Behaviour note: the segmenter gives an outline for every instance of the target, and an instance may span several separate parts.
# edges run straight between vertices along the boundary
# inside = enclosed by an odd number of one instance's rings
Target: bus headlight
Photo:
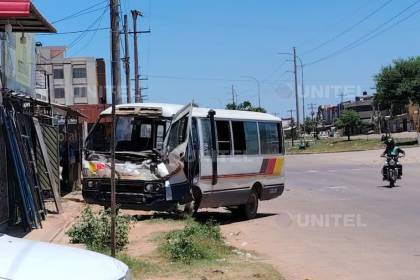
[[[162,185],[160,184],[153,183],[149,183],[145,185],[145,191],[149,193],[159,193],[162,189]]]

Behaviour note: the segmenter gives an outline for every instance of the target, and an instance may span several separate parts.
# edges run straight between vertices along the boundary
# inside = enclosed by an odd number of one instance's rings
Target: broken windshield
[[[116,152],[137,152],[148,151],[154,149],[162,149],[166,128],[166,121],[164,120],[143,118],[138,116],[117,116],[116,135]],[[89,150],[99,152],[110,152],[111,127],[112,121],[110,116],[102,116],[93,128],[86,142],[86,148]]]

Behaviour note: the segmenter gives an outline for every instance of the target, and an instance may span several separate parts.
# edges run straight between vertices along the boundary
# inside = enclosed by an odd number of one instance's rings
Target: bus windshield
[[[162,149],[166,128],[166,121],[159,119],[153,119],[136,116],[116,116],[117,120],[116,131],[116,152],[138,152],[149,151],[153,149]],[[102,152],[110,152],[111,127],[112,121],[111,116],[101,116],[90,133],[86,142],[86,148],[91,151]]]

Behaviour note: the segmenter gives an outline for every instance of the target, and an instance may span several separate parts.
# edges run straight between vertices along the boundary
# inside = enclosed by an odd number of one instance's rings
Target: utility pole
[[[343,104],[344,103],[344,99],[345,95],[344,92],[341,92],[339,95],[340,99],[340,103],[338,107],[339,107],[339,117],[341,116]]]
[[[129,40],[129,36],[128,19],[128,15],[124,15],[124,27],[125,47],[125,55],[124,59],[125,71],[126,86],[127,100],[128,105],[132,102],[131,93],[131,80],[130,76],[131,76],[130,65],[130,61]]]
[[[120,23],[119,20],[120,16],[119,12],[120,4],[119,0],[110,0],[111,34],[111,47],[112,59],[111,63],[112,71],[112,119],[111,148],[111,224],[111,254],[114,258],[116,254],[116,193],[115,170],[115,155],[116,133],[116,118],[115,113],[116,109],[116,105],[120,100],[121,85],[120,48],[120,32],[119,27]]]
[[[135,70],[135,101],[136,103],[140,103],[142,102],[142,98],[140,80],[139,58],[138,47],[138,41],[137,22],[138,16],[142,17],[143,15],[140,11],[136,10],[132,10],[131,13],[132,13],[133,21],[134,44],[134,50]]]
[[[293,148],[294,144],[294,135],[293,120],[293,112],[296,111],[292,109],[287,111],[290,112],[290,118],[291,130],[292,146]]]
[[[315,114],[315,110],[316,104],[312,103],[311,103],[307,106],[309,106],[311,111],[312,121],[314,129],[313,131],[314,133],[314,138],[315,136],[317,127],[317,123],[315,123],[315,117],[314,119]]]
[[[296,117],[297,129],[298,137],[300,137],[300,127],[299,102],[298,82],[297,71],[297,62],[296,47],[293,47],[293,55],[294,69],[295,87],[296,108]]]
[[[232,85],[231,89],[232,99],[232,103],[235,108],[236,103],[235,100],[235,92],[234,85]]]
[[[301,84],[302,90],[301,88],[302,94],[302,98],[303,122],[304,136],[306,133],[306,127],[305,123],[306,119],[305,108],[305,97],[304,80],[304,66],[301,60],[300,59],[301,69]]]

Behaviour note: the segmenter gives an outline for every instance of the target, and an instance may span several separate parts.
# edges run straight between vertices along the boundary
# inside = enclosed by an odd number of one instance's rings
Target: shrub
[[[166,257],[175,262],[180,262],[186,264],[190,264],[194,261],[215,259],[220,257],[227,252],[227,250],[219,226],[212,221],[205,224],[189,221],[184,229],[170,232],[165,235],[164,241],[161,245],[161,250]]]
[[[82,211],[80,219],[65,233],[69,236],[71,243],[80,243],[85,244],[88,248],[96,250],[101,250],[110,246],[111,242],[111,211],[102,211],[97,214],[96,215],[88,205]],[[128,236],[131,225],[131,219],[126,216],[117,216],[116,221],[116,243],[118,251],[125,248],[129,241]]]

